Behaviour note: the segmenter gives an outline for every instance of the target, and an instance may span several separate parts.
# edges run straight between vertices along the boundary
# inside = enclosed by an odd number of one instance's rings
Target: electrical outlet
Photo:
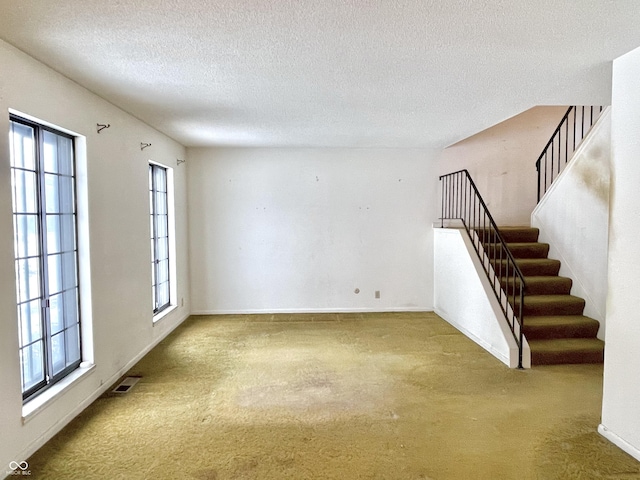
[[[376,291],[375,292],[375,297],[376,299],[380,299],[380,291],[378,290]]]

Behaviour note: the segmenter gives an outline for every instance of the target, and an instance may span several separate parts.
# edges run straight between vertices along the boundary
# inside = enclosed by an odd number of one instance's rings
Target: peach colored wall
[[[498,225],[529,225],[531,214],[536,204],[537,196],[537,175],[535,163],[568,107],[564,106],[539,106],[528,110],[447,148],[442,153],[437,170],[440,175],[467,168]]]

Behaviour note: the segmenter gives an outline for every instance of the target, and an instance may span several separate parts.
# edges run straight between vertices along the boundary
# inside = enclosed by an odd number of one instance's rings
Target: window
[[[10,150],[18,321],[23,400],[27,400],[64,377],[79,366],[81,359],[79,297],[76,226],[76,195],[74,155],[74,138],[66,134],[21,118],[11,114],[10,123]]]
[[[150,215],[151,245],[152,292],[153,310],[154,316],[170,306],[170,260],[169,255],[170,247],[169,243],[168,186],[168,173],[166,168],[156,164],[149,164]]]

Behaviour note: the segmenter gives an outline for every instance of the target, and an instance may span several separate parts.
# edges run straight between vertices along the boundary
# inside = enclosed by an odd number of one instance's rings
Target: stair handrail
[[[570,106],[567,110],[542,151],[535,164],[538,175],[537,202],[539,202],[553,182],[561,172],[577,148],[597,119],[604,108],[603,106]],[[570,128],[571,118],[573,122],[573,134],[570,139]],[[564,127],[565,133],[563,146],[562,132]]]
[[[442,197],[441,226],[444,227],[444,220],[461,220],[464,226],[500,305],[518,347],[518,368],[523,369],[523,345],[524,307],[526,283],[523,275],[501,234],[491,214],[468,171],[465,169],[440,176]]]

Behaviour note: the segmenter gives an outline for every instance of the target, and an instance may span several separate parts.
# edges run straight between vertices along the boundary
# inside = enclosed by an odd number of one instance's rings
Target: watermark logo
[[[14,476],[30,476],[31,472],[29,469],[29,465],[27,461],[18,462],[16,461],[11,461],[9,464],[9,471],[6,472],[7,475]]]

